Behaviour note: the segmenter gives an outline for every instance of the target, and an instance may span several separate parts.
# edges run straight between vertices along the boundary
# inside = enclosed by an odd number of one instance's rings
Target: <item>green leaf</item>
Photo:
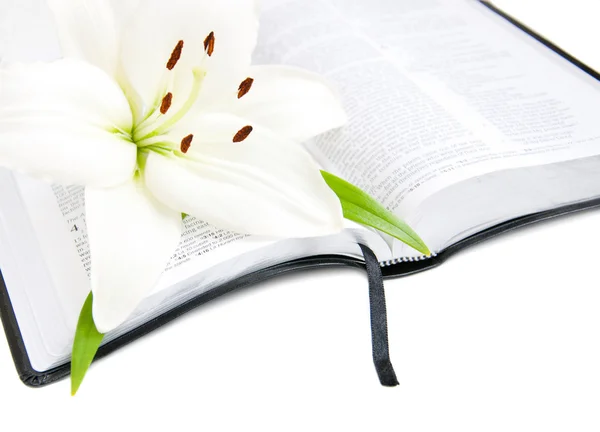
[[[76,331],[72,354],[71,367],[71,394],[74,396],[77,392],[87,372],[105,335],[99,333],[93,320],[92,310],[93,296],[91,292],[83,305],[80,315]]]
[[[183,220],[187,217],[189,216],[185,213],[182,213],[182,220]]]
[[[337,195],[341,202],[345,218],[364,225],[371,227],[388,234],[397,239],[412,247],[425,255],[431,255],[430,251],[423,241],[409,226],[380,204],[372,197],[357,187],[338,177],[325,171],[321,171],[323,177],[328,185]]]

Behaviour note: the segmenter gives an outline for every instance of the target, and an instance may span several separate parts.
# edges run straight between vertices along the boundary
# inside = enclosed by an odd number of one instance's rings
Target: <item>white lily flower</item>
[[[181,213],[191,214],[218,227],[244,233],[277,237],[301,237],[331,234],[343,228],[343,218],[339,200],[324,182],[313,159],[297,142],[343,125],[347,118],[332,90],[316,75],[292,68],[249,65],[257,37],[258,24],[255,0],[48,0],[55,17],[65,59],[49,63],[3,65],[0,71],[0,165],[30,173],[54,182],[86,185],[86,213],[92,264],[93,315],[99,332],[106,333],[122,323],[156,282],[178,244],[182,230]]]

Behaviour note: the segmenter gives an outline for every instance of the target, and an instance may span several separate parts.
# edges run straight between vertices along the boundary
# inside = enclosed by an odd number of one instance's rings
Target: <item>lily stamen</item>
[[[194,136],[195,135],[191,134],[187,136],[181,141],[181,144],[180,149],[182,153],[186,154],[190,148],[193,140]]]
[[[166,66],[168,70],[173,70],[175,66],[176,66],[181,57],[183,48],[184,46],[184,41],[180,40],[177,44],[172,53],[168,62]]]
[[[159,118],[161,114],[166,115],[172,105],[173,99],[173,94],[167,91],[172,85],[173,75],[167,72],[163,78],[161,87],[166,87],[164,91],[167,92],[164,97],[158,96],[155,104],[152,108],[137,126],[133,134],[137,142],[143,141],[156,136],[165,132],[173,126],[184,117],[195,102],[199,94],[201,83],[206,74],[203,65],[206,58],[202,60],[200,67],[193,68],[194,81],[189,98],[179,111],[172,117],[164,123],[153,130],[150,129],[156,126],[156,122]],[[181,58],[184,45],[184,41],[180,40],[174,49],[166,66],[168,71],[172,71],[178,63]],[[213,31],[204,39],[205,56],[211,57],[214,52],[215,46],[215,35]]]
[[[190,94],[184,105],[179,110],[179,111],[154,130],[147,130],[156,125],[152,124],[144,128],[138,132],[136,131],[135,141],[139,143],[162,134],[166,132],[182,119],[194,105],[199,96],[206,73],[206,71],[197,68],[193,70],[194,80]]]
[[[254,82],[254,78],[249,77],[241,83],[238,90],[238,99],[240,99],[248,93],[251,89]]]
[[[139,121],[135,127],[135,130],[140,130],[144,129],[147,125],[152,123],[156,121],[161,115],[160,110],[164,97],[161,95],[165,95],[171,92],[173,85],[174,73],[171,71],[166,71],[161,78],[159,86],[159,91],[157,92],[157,96],[153,104],[151,109],[147,110],[145,117]]]
[[[211,31],[211,32],[206,38],[204,41],[204,46],[205,50],[209,57],[211,57],[214,51],[215,45],[215,36],[214,31]]]
[[[236,135],[234,136],[233,141],[235,143],[243,142],[252,132],[253,131],[253,127],[249,125],[244,127],[239,131],[238,131]]]
[[[169,91],[164,97],[161,104],[160,110],[161,114],[166,115],[171,106],[173,99],[173,94]]]

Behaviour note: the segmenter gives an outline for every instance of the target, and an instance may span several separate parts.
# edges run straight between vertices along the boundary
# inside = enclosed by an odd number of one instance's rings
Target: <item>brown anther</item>
[[[169,92],[164,96],[160,109],[161,114],[166,114],[170,108],[172,104],[173,96],[173,94]]]
[[[238,95],[238,99],[240,99],[244,96],[251,90],[254,80],[254,79],[249,77],[241,83],[239,87]]]
[[[252,132],[254,127],[250,126],[245,126],[234,136],[233,141],[235,143],[243,142]]]
[[[173,51],[169,60],[166,66],[168,70],[173,70],[174,68],[177,64],[181,57],[183,48],[184,46],[184,41],[180,40],[177,44]]]
[[[194,136],[195,135],[191,134],[181,140],[181,146],[180,148],[182,153],[187,153],[191,146]]]
[[[206,38],[204,41],[204,46],[206,53],[207,51],[208,56],[212,56],[215,46],[215,36],[213,31],[211,31],[211,32]]]

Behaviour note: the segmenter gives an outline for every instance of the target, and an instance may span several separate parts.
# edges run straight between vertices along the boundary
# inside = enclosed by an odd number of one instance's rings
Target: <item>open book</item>
[[[261,36],[254,63],[290,64],[319,72],[337,86],[351,119],[347,126],[305,144],[323,168],[361,187],[410,225],[434,252],[426,258],[394,238],[349,222],[344,233],[328,237],[277,241],[222,231],[194,218],[186,218],[181,243],[157,285],[126,323],[106,336],[100,356],[143,334],[199,304],[235,288],[289,270],[327,264],[362,265],[361,243],[374,250],[386,276],[399,276],[434,267],[460,248],[498,233],[543,218],[597,205],[600,198],[600,125],[595,107],[600,100],[600,85],[595,74],[569,56],[533,37],[486,5],[474,0],[262,0]],[[0,264],[5,286],[0,289],[0,306],[3,322],[21,378],[29,385],[44,385],[68,374],[68,362],[79,311],[90,289],[90,266],[82,188],[52,185],[6,171],[0,171]],[[22,60],[51,59],[61,55],[48,12],[41,0],[3,1],[0,12],[0,57]]]

